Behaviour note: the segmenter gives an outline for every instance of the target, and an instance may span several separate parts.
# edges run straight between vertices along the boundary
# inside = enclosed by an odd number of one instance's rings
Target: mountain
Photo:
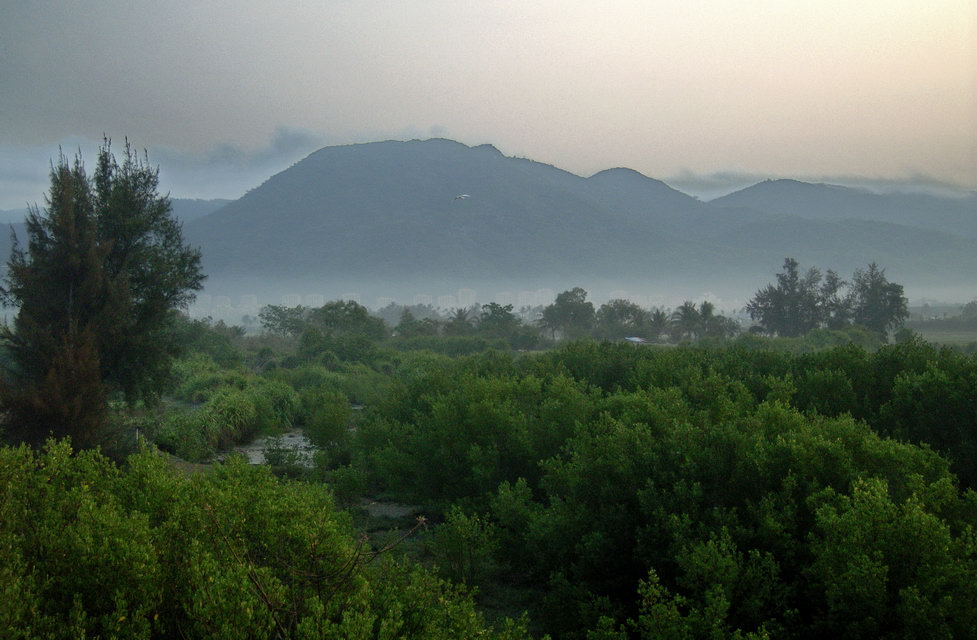
[[[17,235],[22,247],[26,246],[26,225],[24,221],[28,212],[27,208],[26,209],[0,210],[0,225],[7,228],[0,228],[0,255],[4,261],[0,265],[1,269],[10,253],[11,245],[11,231]],[[232,200],[220,199],[211,199],[211,200],[170,198],[173,216],[185,223],[203,217],[228,204]]]
[[[371,296],[393,296],[409,300],[416,294],[437,295],[464,287],[475,288],[485,302],[497,292],[585,286],[599,299],[614,289],[672,299],[714,291],[728,298],[745,299],[772,279],[788,255],[803,265],[835,270],[845,276],[875,260],[892,280],[933,296],[952,289],[967,298],[974,296],[973,274],[977,272],[977,209],[970,200],[906,194],[879,195],[862,190],[785,180],[767,181],[705,204],[631,168],[613,168],[585,178],[544,163],[506,156],[490,145],[470,147],[448,139],[379,142],[322,148],[233,201],[172,200],[174,213],[183,221],[186,240],[202,249],[208,294],[224,296],[255,294],[264,302],[281,302],[284,295],[313,294],[335,297],[356,291],[372,303]],[[7,234],[0,234],[0,252],[7,255]]]
[[[173,215],[185,224],[214,212],[232,201],[228,199],[195,199],[171,198],[170,201]]]
[[[975,214],[966,201],[928,196],[880,195],[853,189],[782,180],[765,182],[705,204],[652,178],[622,167],[584,178],[544,163],[505,156],[490,145],[471,147],[448,139],[393,141],[322,148],[219,210],[185,224],[187,238],[201,247],[212,290],[235,281],[237,293],[262,291],[261,283],[270,282],[270,299],[289,291],[323,291],[330,295],[362,289],[392,296],[470,286],[494,292],[506,288],[564,287],[576,284],[634,290],[684,292],[731,290],[746,296],[770,280],[786,256],[846,275],[874,260],[887,269],[888,277],[912,287],[969,286],[977,269]]]
[[[170,198],[172,213],[175,217],[185,223],[207,215],[228,204],[232,200],[224,199],[196,199]],[[0,210],[0,224],[12,224],[21,223],[25,220],[29,209],[22,209]]]
[[[669,199],[659,202],[649,193],[662,190],[662,184],[637,174],[625,177],[634,186],[615,201],[605,201],[605,195],[619,192],[614,175],[587,179],[539,162],[506,157],[492,146],[470,147],[452,141],[386,142],[323,148],[217,212],[186,225],[187,237],[203,246],[207,271],[218,276],[254,272],[284,278],[297,274],[319,277],[430,278],[509,279],[574,276],[583,273],[606,275],[625,272],[648,263],[649,254],[659,261],[691,244],[656,224],[651,212],[672,220],[687,211],[704,209],[695,199],[665,187]]]
[[[791,180],[782,179],[765,181],[711,201],[711,205],[723,208],[743,208],[772,213],[793,215],[814,220],[842,220],[851,219],[887,222],[973,238],[977,238],[977,193],[957,198],[915,193],[892,193],[880,194],[861,189],[825,184],[814,184]]]
[[[11,224],[22,223],[26,218],[28,211],[26,208],[20,209],[0,210],[0,224],[8,225]]]

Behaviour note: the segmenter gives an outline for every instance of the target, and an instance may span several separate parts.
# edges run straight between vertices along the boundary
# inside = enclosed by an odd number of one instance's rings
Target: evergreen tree
[[[765,331],[787,337],[796,337],[820,326],[822,309],[819,303],[821,276],[820,272],[814,268],[809,269],[805,275],[800,275],[798,262],[790,257],[784,261],[783,272],[777,275],[777,286],[769,285],[758,292],[746,307],[751,318],[758,321]]]
[[[835,271],[829,269],[820,288],[820,304],[822,320],[828,329],[840,329],[846,326],[849,322],[851,315],[850,301],[848,297],[841,294],[841,289],[848,285]]]
[[[106,140],[98,155],[98,165],[94,178],[95,215],[99,244],[107,250],[105,265],[108,277],[119,281],[128,299],[129,311],[112,342],[101,345],[103,376],[112,387],[123,391],[127,400],[156,396],[168,379],[170,361],[180,348],[172,336],[173,309],[186,308],[201,287],[204,276],[200,270],[200,252],[183,243],[181,224],[172,217],[169,198],[158,194],[158,170],[150,166],[146,154],[140,159],[127,141],[120,165],[112,153],[110,140]]]
[[[15,244],[8,267],[7,284],[0,291],[4,304],[20,306],[12,328],[5,327],[2,334],[12,363],[2,379],[3,402],[9,437],[38,444],[50,433],[59,436],[74,434],[80,447],[96,444],[105,422],[105,390],[101,382],[100,346],[118,336],[118,327],[125,308],[117,282],[112,282],[103,267],[108,251],[97,242],[91,190],[80,160],[71,165],[63,155],[51,172],[51,185],[45,212],[32,207],[27,218],[28,256]]]
[[[0,380],[7,433],[15,439],[38,443],[50,433],[74,436],[77,446],[88,447],[103,443],[107,396],[121,391],[129,401],[155,398],[168,376],[170,362],[178,347],[172,329],[174,309],[187,304],[203,279],[199,269],[200,253],[184,246],[179,225],[169,217],[169,200],[156,194],[157,173],[128,148],[121,166],[115,161],[107,141],[99,152],[99,166],[93,181],[88,179],[80,158],[71,163],[62,155],[51,171],[51,185],[44,211],[32,207],[27,220],[27,253],[15,244],[0,298],[5,305],[19,308],[12,328],[5,327],[0,335],[9,353],[9,363]]]

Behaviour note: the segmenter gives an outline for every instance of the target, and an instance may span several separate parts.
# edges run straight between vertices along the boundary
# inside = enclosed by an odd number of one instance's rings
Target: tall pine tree
[[[71,435],[80,448],[105,443],[108,396],[119,391],[129,400],[155,397],[166,378],[177,346],[169,335],[174,309],[187,304],[201,284],[200,253],[183,245],[180,227],[169,215],[169,200],[156,194],[157,172],[135,156],[128,145],[121,165],[113,158],[108,141],[100,150],[95,180],[88,179],[80,158],[71,163],[63,155],[51,171],[51,185],[44,210],[32,208],[27,219],[27,252],[15,244],[0,297],[5,305],[19,308],[12,327],[4,327],[0,336],[8,349],[9,361],[0,378],[0,403],[4,412],[5,431],[10,438],[37,444],[50,435]]]

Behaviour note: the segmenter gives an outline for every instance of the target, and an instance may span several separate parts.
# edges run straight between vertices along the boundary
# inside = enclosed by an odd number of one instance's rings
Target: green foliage
[[[767,332],[786,337],[797,337],[821,325],[822,315],[819,298],[820,272],[812,267],[803,277],[799,271],[798,261],[788,257],[784,262],[783,273],[777,275],[777,286],[770,285],[759,291],[746,307],[752,319],[758,321]]]
[[[196,356],[206,355],[222,368],[236,368],[243,364],[243,355],[236,343],[242,339],[244,330],[240,327],[229,327],[221,320],[214,322],[211,318],[193,319],[181,314],[175,314],[172,331],[174,340]]]
[[[904,295],[902,286],[888,281],[885,276],[885,270],[879,268],[873,261],[866,270],[856,270],[852,280],[851,303],[853,321],[885,336],[889,330],[898,328],[909,317],[908,302]]]
[[[251,387],[248,391],[257,411],[256,424],[257,431],[267,433],[283,432],[291,429],[301,413],[300,396],[292,387],[282,382],[270,381],[264,381]]]
[[[299,353],[263,376],[218,367],[211,358],[190,358],[180,364],[184,392],[207,400],[195,411],[166,413],[157,440],[189,459],[204,459],[220,446],[293,420],[321,447],[310,458],[282,447],[265,454],[277,474],[312,480],[344,506],[355,506],[364,494],[434,507],[447,515],[425,546],[446,577],[482,587],[490,611],[503,588],[528,595],[504,610],[528,606],[536,627],[564,638],[742,637],[968,637],[974,633],[977,495],[957,489],[977,482],[972,450],[977,427],[975,358],[914,340],[882,346],[877,333],[851,327],[816,330],[801,338],[742,337],[663,347],[574,341],[544,353],[518,354],[506,349],[453,357],[417,350],[384,351],[378,345],[369,361],[320,365]],[[371,586],[342,607],[385,606],[385,623],[342,617],[344,633],[379,633],[377,623],[438,636],[428,620],[388,599],[414,593],[423,604],[435,588],[430,576],[412,578],[419,591],[401,582],[413,570],[386,564],[382,587],[365,567],[360,576]],[[204,599],[192,605],[214,621],[249,608],[259,630],[287,607],[269,608],[243,587],[251,574],[231,568],[216,578],[221,556],[193,556],[201,574],[180,575]],[[21,576],[31,565],[8,552],[5,591],[31,600],[43,584]],[[255,574],[281,604],[291,592],[278,564],[268,561]],[[438,603],[456,612],[455,629],[471,629],[466,606]],[[84,629],[86,604],[70,604],[68,622]],[[715,314],[707,304],[695,308],[700,333]],[[303,618],[320,620],[317,606],[309,605]],[[207,633],[230,633],[239,627],[227,624]],[[31,608],[11,607],[21,621]],[[111,602],[122,612],[129,602]]]
[[[209,442],[217,448],[227,448],[235,443],[248,441],[256,435],[259,427],[259,412],[252,395],[235,389],[222,389],[212,397],[197,414]]]
[[[303,427],[304,434],[318,447],[335,451],[347,449],[348,445],[351,411],[348,398],[341,392],[330,390],[324,387],[303,389],[301,400],[305,417]]]
[[[19,307],[13,330],[5,328],[2,337],[9,351],[11,365],[2,375],[4,409],[8,435],[37,445],[49,434],[74,436],[78,446],[92,447],[104,442],[108,393],[120,391],[128,401],[155,400],[170,381],[170,363],[180,347],[173,337],[174,310],[186,306],[201,285],[200,252],[184,246],[179,224],[171,218],[169,199],[157,195],[158,174],[127,145],[122,164],[117,163],[107,140],[100,150],[95,177],[88,179],[79,157],[71,165],[63,155],[51,169],[51,186],[44,211],[32,208],[27,219],[28,253],[14,246],[0,296],[6,305]]]
[[[929,449],[882,438],[879,434],[922,434],[947,452],[967,483],[968,462],[952,452],[969,450],[977,412],[972,405],[975,364],[963,356],[913,341],[870,351],[849,343],[826,349],[768,348],[742,339],[718,345],[636,349],[624,344],[571,343],[537,356],[516,358],[490,353],[452,360],[431,357],[398,367],[399,392],[367,415],[353,438],[354,463],[367,471],[372,485],[404,500],[437,504],[451,511],[452,537],[433,543],[460,558],[462,531],[477,531],[471,513],[487,512],[496,551],[487,574],[507,569],[548,595],[533,604],[533,616],[558,637],[644,637],[824,637],[865,616],[853,596],[835,596],[834,578],[819,583],[813,575],[841,571],[819,561],[822,507],[839,503],[832,496],[852,497],[869,478],[884,483],[889,502],[941,527],[950,542],[944,562],[972,563],[970,520],[976,513],[972,499],[958,494],[948,461]],[[969,628],[960,611],[970,605],[969,587],[959,580],[934,591],[919,571],[900,578],[899,597],[886,596],[876,619],[896,621],[865,634],[896,635],[927,624],[966,636]],[[925,622],[912,621],[901,598],[918,603]],[[901,561],[894,558],[883,563],[888,576]],[[848,558],[832,537],[833,557]],[[899,544],[912,548],[908,533]]]
[[[393,405],[387,409],[387,418],[376,416],[358,427],[355,444],[370,470],[373,481],[410,499],[449,501],[464,497],[483,497],[494,491],[501,481],[515,482],[520,476],[534,481],[540,476],[537,462],[557,453],[561,445],[574,430],[576,422],[588,419],[593,409],[593,399],[587,391],[566,378],[558,377],[545,382],[533,376],[512,379],[461,374],[439,380],[425,375],[413,383],[421,394],[407,407]],[[396,414],[413,416],[411,424],[399,424],[394,418]]]
[[[304,452],[293,447],[287,446],[281,437],[276,436],[266,439],[263,454],[265,464],[269,465],[276,475],[291,478],[302,478],[308,474],[308,459]]]
[[[279,433],[286,430],[298,414],[298,395],[290,388],[280,383],[269,382],[244,390],[233,387],[219,387],[201,407],[192,410],[172,411],[165,416],[155,436],[155,442],[162,448],[186,460],[197,462],[208,460],[217,450],[226,449],[238,443],[249,442],[260,433]]]
[[[525,637],[525,631],[512,622],[497,632],[487,629],[466,594],[410,564],[372,561],[375,554],[354,542],[346,517],[336,511],[326,490],[301,483],[282,484],[263,469],[232,462],[208,473],[183,476],[170,469],[162,458],[149,452],[132,457],[124,474],[96,453],[73,454],[66,444],[58,442],[37,455],[24,448],[0,450],[0,594],[0,636],[7,638],[115,637],[120,638],[181,637],[316,638],[382,637],[391,638]]]
[[[234,388],[240,390],[246,389],[252,381],[246,373],[237,369],[221,369],[209,358],[197,356],[190,360],[178,361],[175,368],[177,376],[180,381],[174,394],[177,398],[186,402],[198,404],[206,401],[217,391],[223,388]]]
[[[282,337],[294,337],[299,335],[305,330],[309,309],[301,306],[291,307],[271,305],[262,308],[259,312],[259,320],[263,329],[267,332]]]
[[[405,351],[424,350],[455,357],[476,354],[492,349],[501,350],[507,349],[509,345],[504,339],[493,339],[477,336],[453,336],[435,337],[421,335],[399,340],[392,344],[394,348]]]
[[[887,281],[883,270],[872,262],[866,270],[856,269],[850,284],[841,280],[837,274],[829,270],[823,279],[819,269],[811,268],[801,277],[797,260],[786,258],[782,273],[777,275],[777,284],[761,289],[747,305],[747,311],[765,332],[785,337],[798,337],[816,328],[841,329],[853,322],[885,338],[889,330],[897,329],[909,317],[907,300],[903,294],[903,286]],[[842,297],[841,288],[849,286],[848,294]]]
[[[487,577],[493,569],[493,557],[499,546],[494,524],[478,514],[467,515],[459,506],[452,506],[447,512],[445,522],[437,527],[431,546],[431,550],[441,571],[453,581],[470,584],[477,584]]]
[[[199,462],[208,460],[215,454],[215,446],[196,412],[170,412],[162,421],[153,437],[156,444],[161,448],[185,460]]]
[[[653,339],[657,338],[650,325],[648,312],[631,301],[620,299],[615,299],[604,304],[596,311],[596,329],[599,336],[606,339],[618,339],[630,336],[635,336]]]
[[[328,451],[317,451],[313,457],[314,471],[313,478],[328,485],[337,503],[344,508],[350,508],[357,504],[367,489],[367,478],[363,471],[357,467],[352,465],[335,466],[332,457]]]
[[[814,625],[841,637],[919,637],[948,638],[969,637],[977,633],[977,579],[977,553],[971,533],[964,537],[955,536],[946,522],[933,512],[933,489],[900,502],[893,500],[883,479],[867,479],[856,483],[850,496],[842,496],[828,490],[817,498],[816,531],[811,547],[814,560],[808,571],[810,579],[822,589],[824,614]],[[953,491],[944,486],[937,496],[946,501],[953,501]]]
[[[593,326],[595,319],[595,312],[593,304],[586,300],[587,292],[578,286],[570,290],[558,294],[554,303],[544,309],[540,323],[543,328],[552,332],[560,331],[565,338],[578,338],[588,333]]]

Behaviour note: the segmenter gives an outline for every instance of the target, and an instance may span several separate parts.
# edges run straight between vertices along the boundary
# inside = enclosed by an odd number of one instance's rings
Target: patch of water
[[[313,464],[313,455],[315,448],[300,429],[293,429],[279,436],[262,436],[245,445],[237,445],[233,451],[245,455],[250,464],[267,464],[265,453],[270,449],[278,449],[295,455],[297,464],[311,468]]]

